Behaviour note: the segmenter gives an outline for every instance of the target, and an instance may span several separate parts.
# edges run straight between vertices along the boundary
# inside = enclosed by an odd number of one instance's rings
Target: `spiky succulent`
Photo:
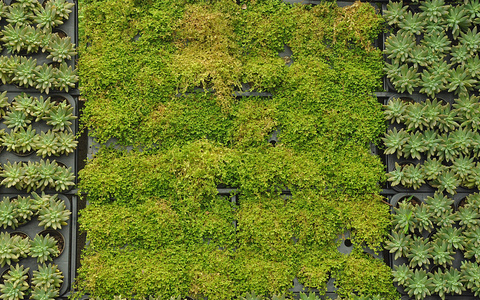
[[[415,47],[411,49],[410,54],[407,62],[413,64],[413,67],[416,69],[420,67],[427,67],[429,64],[428,56],[428,52],[429,50],[423,45],[416,45]]]
[[[387,39],[385,43],[385,52],[388,58],[395,62],[405,63],[408,59],[410,54],[410,49],[416,45],[416,41],[414,36],[409,33],[404,32],[396,35],[390,35]]]
[[[62,24],[63,24],[62,18],[58,13],[57,15],[57,10],[52,1],[48,1],[45,6],[40,6],[34,10],[35,18],[34,16],[34,21],[37,25],[37,26],[45,31],[51,30],[53,28]]]
[[[4,228],[10,227],[14,229],[17,227],[19,222],[18,217],[16,203],[11,201],[9,197],[3,197],[3,199],[0,203],[0,226]]]
[[[3,277],[4,281],[8,281],[14,283],[21,284],[28,287],[29,286],[27,281],[29,268],[27,267],[26,269],[23,265],[19,265],[18,262],[15,266],[11,265],[8,271]]]
[[[398,29],[398,34],[404,34],[419,35],[422,33],[424,26],[424,20],[421,14],[412,13],[411,11],[408,11],[405,15],[403,20],[398,23],[399,31]]]
[[[460,153],[458,148],[457,145],[457,141],[453,138],[455,137],[450,135],[443,133],[445,134],[440,135],[439,139],[440,139],[439,143],[437,147],[437,155],[439,159],[444,160],[448,162],[453,161],[456,156]]]
[[[62,62],[59,68],[56,70],[55,75],[54,87],[60,90],[64,90],[68,92],[70,88],[75,88],[76,83],[78,82],[78,77],[76,74],[76,70],[73,70],[71,66],[69,66],[64,62]]]
[[[62,38],[57,35],[53,35],[50,43],[47,50],[50,54],[46,58],[51,59],[56,62],[62,62],[66,60],[71,60],[73,56],[77,54],[75,50],[75,44],[73,44],[70,37],[66,37]]]
[[[387,178],[387,181],[391,182],[392,187],[393,186],[396,186],[400,184],[403,185],[405,185],[405,178],[403,170],[403,165],[401,166],[397,163],[395,163],[395,170],[392,171],[386,174]]]
[[[37,53],[40,48],[42,43],[42,39],[44,34],[39,28],[35,28],[31,26],[27,26],[24,38],[24,45],[23,49],[25,49],[27,53]]]
[[[460,66],[464,68],[465,64],[468,59],[473,57],[467,45],[463,44],[459,44],[453,47],[452,46],[452,50],[450,54],[451,56],[450,61],[455,64],[459,64]]]
[[[404,157],[406,158],[421,159],[421,157],[422,153],[426,150],[425,146],[423,142],[423,138],[421,133],[417,131],[417,132],[411,134],[406,142],[403,146],[403,148],[402,152]]]
[[[408,278],[405,286],[405,290],[410,297],[415,297],[416,300],[422,300],[426,298],[426,296],[430,295],[431,293],[430,289],[431,281],[427,274],[425,270],[419,269],[421,270],[415,270],[410,278]]]
[[[447,288],[447,283],[445,279],[445,275],[442,271],[438,270],[437,270],[433,273],[428,273],[431,283],[430,287],[433,293],[438,294],[439,297],[443,300],[445,299],[445,295]]]
[[[17,64],[18,64],[19,58],[16,56],[0,56],[0,78],[3,84],[11,83],[11,81],[13,77],[13,69],[15,69]]]
[[[472,56],[476,54],[480,48],[480,33],[477,33],[477,29],[475,26],[474,29],[469,28],[467,32],[466,33],[462,32],[461,33],[461,37],[459,38],[459,42],[460,44],[465,46],[467,49],[470,55],[472,55]]]
[[[468,206],[464,206],[459,208],[456,214],[455,221],[458,221],[460,226],[462,226],[464,230],[465,229],[471,229],[475,227],[480,224],[480,214],[475,210]]]
[[[72,132],[64,131],[60,131],[56,133],[56,136],[58,144],[58,153],[61,155],[68,155],[71,153],[73,153],[76,148],[78,143],[79,142],[75,140],[75,136]]]
[[[436,151],[439,144],[441,140],[438,138],[437,133],[435,130],[430,130],[430,129],[421,133],[421,138],[425,149],[424,152],[426,154],[427,158],[430,158],[436,154]]]
[[[58,156],[59,154],[59,150],[58,152],[59,147],[57,138],[54,132],[50,130],[46,132],[42,131],[37,140],[35,146],[35,148],[37,152],[37,156],[41,156],[43,158],[54,155]]]
[[[399,207],[394,208],[395,213],[392,217],[392,223],[394,227],[396,232],[402,232],[406,235],[409,231],[414,233],[415,227],[414,212],[414,208],[412,204],[408,201],[403,201],[399,203]]]
[[[29,87],[35,87],[35,70],[37,66],[37,60],[35,59],[25,57],[21,56],[18,64],[13,71],[13,75],[12,82],[20,86]]]
[[[386,243],[385,248],[387,251],[388,249],[390,253],[394,254],[394,259],[397,259],[401,257],[406,257],[407,253],[408,253],[411,240],[411,239],[410,235],[406,235],[402,232],[398,232],[394,231],[389,237],[389,239]]]
[[[443,240],[447,242],[448,244],[449,249],[453,250],[457,249],[462,250],[464,249],[464,241],[465,237],[462,235],[462,231],[460,228],[456,228],[452,226],[444,226],[439,229],[435,235],[436,240]]]
[[[460,184],[461,183],[454,172],[450,171],[446,171],[439,175],[436,180],[432,182],[432,186],[437,187],[440,192],[445,191],[450,194],[455,194],[457,188]]]
[[[14,132],[13,133],[14,136],[16,140],[16,146],[15,144],[12,150],[17,153],[23,154],[28,153],[34,150],[35,150],[35,146],[37,142],[38,138],[35,128],[34,130],[30,124],[27,128],[22,127],[18,130]]]
[[[422,204],[414,207],[414,211],[413,212],[414,216],[414,220],[416,224],[415,226],[420,232],[424,230],[429,231],[433,229],[432,217],[429,209],[426,205]]]
[[[455,294],[460,295],[465,289],[461,281],[461,276],[460,272],[456,269],[452,267],[449,268],[449,269],[445,271],[444,275],[444,279],[446,283],[447,288],[446,289],[446,293],[449,294]]]
[[[73,6],[74,8],[74,3],[71,3],[65,0],[51,0],[54,7],[55,5],[56,9],[56,12],[59,17],[65,20],[67,20],[72,11]]]
[[[424,123],[426,128],[434,129],[437,124],[437,120],[438,120],[442,112],[442,106],[438,101],[437,99],[432,99],[434,100],[427,99],[424,104],[424,108],[423,116],[425,121]]]
[[[468,179],[470,176],[475,165],[474,160],[473,162],[474,157],[467,157],[459,156],[453,161],[453,165],[451,166],[451,170],[455,173],[463,186],[464,186],[468,183]]]
[[[41,208],[49,205],[50,201],[54,201],[58,200],[58,194],[50,195],[52,194],[45,194],[43,191],[41,196],[35,192],[32,192],[33,201],[34,201],[33,207],[36,212],[36,214],[38,214],[38,210],[42,209]]]
[[[402,128],[399,132],[395,127],[391,130],[388,130],[383,139],[386,148],[384,152],[387,156],[388,155],[396,153],[398,158],[400,158],[403,152],[402,153],[403,148],[408,140],[409,138],[409,134],[405,131]]]
[[[443,91],[446,87],[444,83],[444,76],[441,74],[439,74],[430,70],[423,70],[423,73],[421,75],[421,79],[419,83],[420,88],[421,86],[420,93],[426,94],[426,95],[431,97],[435,97],[435,95]]]
[[[411,164],[409,164],[404,166],[403,170],[404,182],[404,186],[408,188],[412,188],[416,190],[422,186],[425,183],[423,170],[420,164],[415,165]]]
[[[37,300],[53,300],[57,299],[58,295],[58,289],[54,288],[42,289],[44,288],[33,288],[30,298],[30,299]]]
[[[396,98],[394,97],[389,99],[386,105],[384,105],[384,116],[387,121],[388,121],[389,119],[392,124],[396,122],[396,123],[401,124],[403,121],[405,117],[404,115],[406,110],[407,104],[400,98]]]
[[[38,270],[33,271],[32,285],[37,288],[47,289],[52,287],[57,288],[61,286],[64,277],[61,272],[55,264],[42,264],[44,265],[39,265]]]
[[[26,281],[18,282],[5,281],[3,284],[0,284],[0,291],[2,294],[0,295],[0,299],[7,300],[19,300],[24,299],[25,295],[27,292],[28,288],[28,284]]]
[[[43,191],[45,188],[50,187],[54,187],[55,185],[55,181],[54,179],[57,174],[58,170],[58,165],[54,162],[56,161],[51,161],[47,159],[48,160],[42,160],[36,165],[37,169],[37,174],[38,176],[36,182],[34,183],[36,187],[37,188]]]
[[[7,112],[9,107],[10,107],[10,103],[9,103],[7,95],[7,91],[3,91],[5,92],[0,93],[0,118],[1,118],[5,116]]]
[[[4,163],[2,170],[0,172],[0,176],[4,178],[1,183],[1,185],[8,187],[6,188],[14,187],[20,190],[23,188],[24,171],[22,162],[14,162],[13,164],[8,161],[5,165]]]
[[[468,95],[469,91],[477,84],[477,80],[471,77],[470,76],[463,66],[459,66],[455,69],[448,70],[448,83],[446,87],[448,90],[448,92],[453,92],[458,95],[463,96]]]
[[[40,208],[38,212],[38,220],[40,221],[39,226],[44,226],[45,229],[50,228],[56,229],[60,229],[67,224],[67,222],[71,213],[66,207],[62,200],[53,200],[51,199],[47,206]]]
[[[465,66],[467,71],[472,78],[479,79],[480,73],[480,59],[477,54],[476,56],[471,57],[465,62]]]
[[[1,39],[0,39],[4,44],[7,49],[10,53],[19,52],[25,47],[25,38],[27,31],[27,27],[22,25],[16,25],[14,26],[11,24],[6,25],[3,30],[3,35]]]
[[[434,220],[437,218],[442,218],[446,215],[449,214],[453,214],[453,211],[452,206],[454,202],[454,200],[436,191],[433,196],[428,196],[425,201],[426,204],[430,214]]]
[[[452,110],[449,104],[442,106],[442,111],[439,119],[437,124],[439,131],[443,132],[447,132],[452,131],[459,127],[459,124],[456,122],[457,118],[457,110]]]
[[[26,25],[31,24],[32,16],[33,16],[31,12],[31,11],[24,9],[23,5],[20,3],[14,3],[9,6],[8,5],[8,10],[5,14],[5,17],[8,23],[12,25],[17,25],[22,26]]]
[[[465,155],[470,155],[470,151],[473,147],[473,141],[474,133],[470,130],[469,130],[465,128],[463,129],[458,129],[455,131],[451,132],[448,138],[452,141],[459,154],[463,153]]]
[[[57,192],[60,192],[68,190],[75,185],[75,176],[73,172],[71,167],[69,168],[59,166],[58,165],[56,174],[54,176],[54,187]]]
[[[480,266],[475,262],[463,261],[461,262],[461,266],[460,268],[462,273],[463,283],[466,288],[471,290],[477,298],[480,294]]]
[[[405,264],[401,264],[403,265],[394,265],[392,273],[393,277],[393,281],[396,282],[400,285],[404,285],[407,283],[408,279],[412,277],[413,273],[413,270],[409,268],[409,266]]]
[[[444,1],[442,0],[427,0],[423,2],[422,2],[420,6],[418,7],[421,9],[422,13],[421,12],[422,17],[426,19],[428,21],[437,23],[441,23],[443,18],[448,14],[448,10],[449,6],[445,5]]]
[[[35,77],[35,81],[36,85],[35,88],[39,90],[43,93],[49,94],[50,89],[53,87],[55,80],[55,74],[53,66],[47,64],[43,64],[43,65],[37,67],[34,71]]]
[[[395,2],[391,1],[387,4],[387,8],[383,13],[385,18],[389,25],[397,25],[402,21],[403,21],[407,12],[407,10],[408,6],[404,5],[403,6],[403,1]]]
[[[476,96],[472,95],[461,95],[460,97],[454,100],[455,101],[453,105],[455,109],[457,114],[457,118],[460,122],[464,122],[466,120],[471,118],[475,115],[480,113],[480,98]]]
[[[29,95],[25,93],[21,93],[15,97],[14,98],[12,103],[11,104],[13,110],[21,111],[25,113],[25,114],[29,116],[32,114],[33,110],[34,102],[34,98]]]
[[[32,115],[35,119],[34,121],[37,122],[41,120],[42,120],[42,118],[48,114],[53,106],[53,103],[49,100],[51,100],[50,97],[44,99],[42,95],[38,98],[34,98],[33,110]]]
[[[59,104],[52,107],[49,112],[42,119],[46,121],[47,125],[52,126],[52,131],[58,131],[71,130],[72,120],[76,119],[76,116],[73,115],[73,108],[66,102],[68,101],[64,101]]]
[[[436,265],[446,266],[451,265],[454,260],[454,256],[455,252],[450,248],[448,247],[448,243],[445,241],[439,240],[437,240],[433,243],[432,248],[433,263]]]
[[[411,104],[407,107],[406,111],[405,124],[406,125],[408,130],[413,130],[415,129],[424,130],[425,120],[424,112],[425,114],[424,105],[421,103],[416,102],[416,103]]]
[[[30,240],[28,237],[22,238],[21,236],[17,236],[16,239],[16,246],[18,250],[19,257],[22,258],[27,258],[30,253]]]
[[[19,257],[18,249],[16,245],[16,237],[12,238],[9,233],[5,232],[1,232],[0,235],[0,267],[2,267],[6,264],[11,265],[13,261],[14,262],[18,261]]]
[[[446,23],[447,27],[451,30],[452,33],[454,38],[458,37],[461,31],[465,30],[470,25],[469,16],[462,6],[458,5],[460,6],[452,6],[448,9],[448,13],[445,18]]]
[[[399,68],[399,72],[393,75],[392,82],[396,90],[401,93],[406,92],[412,94],[417,86],[418,88],[420,73],[418,73],[416,69],[412,67],[408,67],[408,65],[404,64]]]
[[[56,240],[47,233],[45,236],[37,234],[34,239],[30,241],[30,256],[36,258],[38,263],[45,263],[46,261],[53,260],[53,258],[59,255],[59,251]]]
[[[33,200],[28,196],[22,196],[20,195],[15,199],[13,201],[15,204],[16,212],[19,225],[29,221],[30,221],[34,213],[33,210]]]

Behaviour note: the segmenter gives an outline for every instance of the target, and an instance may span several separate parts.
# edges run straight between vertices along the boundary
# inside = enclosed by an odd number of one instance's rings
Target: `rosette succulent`
[[[53,258],[59,255],[59,251],[56,240],[48,234],[44,236],[37,234],[34,239],[30,241],[30,256],[36,258],[38,263],[45,263],[46,261],[53,260]]]
[[[57,229],[61,229],[63,225],[67,225],[67,222],[71,213],[66,207],[62,200],[58,200],[50,199],[48,205],[43,207],[38,210],[38,214],[39,226],[43,226],[45,229],[50,228]]]
[[[37,288],[44,288],[46,289],[52,287],[56,288],[60,288],[64,277],[61,272],[55,264],[43,264],[38,266],[38,270],[34,271],[33,272],[32,285]]]

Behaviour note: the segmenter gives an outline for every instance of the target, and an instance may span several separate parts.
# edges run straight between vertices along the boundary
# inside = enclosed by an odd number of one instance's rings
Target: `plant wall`
[[[90,245],[85,249],[77,283],[79,292],[110,299],[114,295],[230,299],[254,291],[265,296],[289,294],[295,277],[304,286],[325,293],[328,279],[334,278],[339,294],[348,298],[359,295],[397,299],[389,268],[364,250],[366,246],[379,251],[390,222],[389,211],[379,194],[379,182],[384,180],[383,166],[379,158],[371,154],[370,143],[377,141],[384,128],[383,113],[373,93],[381,84],[383,57],[371,44],[383,27],[383,20],[371,5],[358,2],[344,8],[328,2],[316,6],[292,5],[277,1],[161,1],[108,0],[104,1],[85,1],[83,9],[85,39],[80,51],[79,72],[86,104],[83,114],[83,125],[100,144],[113,140],[117,147],[102,147],[81,173],[81,191],[88,193],[89,206],[81,212],[80,225],[86,233]],[[338,246],[349,232],[354,246],[350,254],[339,253]]]

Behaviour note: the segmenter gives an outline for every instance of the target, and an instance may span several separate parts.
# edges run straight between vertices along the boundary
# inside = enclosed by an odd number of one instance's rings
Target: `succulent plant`
[[[426,154],[427,158],[430,158],[436,154],[437,148],[441,140],[438,138],[437,133],[435,130],[429,130],[431,129],[424,131],[421,135],[422,141],[425,149],[424,152]]]
[[[431,294],[429,287],[431,285],[431,281],[427,274],[425,270],[420,270],[414,271],[412,276],[408,279],[405,286],[405,290],[410,297],[415,297],[416,300],[424,299]]]
[[[45,133],[43,130],[36,141],[35,148],[37,152],[37,156],[41,156],[43,158],[54,155],[58,156],[59,154],[59,144],[56,136],[54,132],[50,130]]]
[[[10,53],[19,52],[25,47],[25,38],[27,31],[27,27],[22,25],[14,25],[10,24],[5,26],[3,30],[3,35],[1,39],[0,39],[4,44],[7,49]]]
[[[424,20],[421,14],[411,13],[413,12],[409,11],[404,15],[404,19],[397,24],[400,29],[399,29],[397,34],[404,34],[419,35],[422,33],[424,26]]]
[[[18,61],[18,57],[16,56],[0,56],[0,79],[4,85],[5,84],[10,83],[13,77],[13,70],[16,66],[16,64]]]
[[[440,55],[444,54],[449,53],[451,49],[450,44],[451,46],[451,42],[448,37],[444,31],[441,32],[437,34],[427,34],[422,41],[422,44]]]
[[[54,201],[58,200],[58,194],[51,195],[49,194],[45,194],[43,191],[41,196],[35,192],[32,192],[33,200],[34,204],[33,205],[34,210],[36,210],[38,215],[38,210],[42,209],[41,208],[49,205],[50,201]]]
[[[29,87],[35,87],[35,74],[34,72],[37,66],[37,60],[35,59],[25,57],[21,56],[19,62],[15,69],[13,69],[13,75],[12,82],[20,86]]]
[[[464,9],[466,12],[470,22],[478,24],[478,19],[480,16],[480,2],[477,0],[467,0],[469,1],[465,1]]]
[[[28,237],[24,238],[17,236],[16,239],[16,246],[18,251],[19,257],[20,258],[27,258],[30,253],[30,240]]]
[[[428,127],[432,129],[437,125],[437,122],[441,115],[443,111],[443,106],[439,103],[437,99],[432,99],[434,100],[427,99],[424,103],[424,108],[423,106],[424,111],[423,114],[425,127],[428,128]]]
[[[49,31],[46,31],[45,33],[44,31],[42,37],[41,35],[40,46],[42,53],[46,52],[50,44],[51,38],[52,40],[53,33]]]
[[[76,74],[76,70],[73,70],[71,66],[69,66],[64,62],[62,62],[59,68],[56,70],[55,75],[54,87],[60,90],[65,90],[67,93],[69,90],[69,88],[75,88],[75,85],[78,81],[78,77]]]
[[[452,34],[455,39],[459,36],[460,32],[464,30],[469,27],[470,23],[469,18],[469,16],[462,6],[452,6],[448,9],[448,13],[445,18],[446,24],[449,29],[451,29]]]
[[[45,206],[39,209],[38,214],[39,226],[44,226],[45,229],[50,228],[57,229],[61,229],[63,225],[67,225],[67,222],[71,213],[66,207],[63,201],[59,200],[50,199],[50,201],[47,206]]]
[[[452,249],[448,247],[448,243],[445,241],[440,240],[436,240],[432,245],[432,249],[433,263],[436,265],[440,265],[445,267],[449,265],[451,265],[454,260],[454,256],[455,252]]]
[[[55,288],[46,288],[48,289],[34,287],[32,291],[30,298],[30,299],[37,300],[53,300],[57,299],[59,291]]]
[[[480,227],[476,226],[475,227],[469,228],[463,231],[464,237],[465,235],[465,240],[463,240],[467,243],[465,245],[465,249],[473,248],[479,248],[480,246]]]
[[[456,214],[455,221],[459,221],[459,225],[462,226],[463,230],[475,228],[476,226],[480,224],[480,215],[478,211],[474,210],[470,207],[466,206],[462,207],[459,207]]]
[[[449,93],[453,91],[458,95],[463,96],[468,95],[468,92],[477,84],[477,80],[471,77],[470,76],[463,66],[459,66],[455,69],[448,70],[448,83],[446,87]]]
[[[57,192],[60,192],[68,190],[73,186],[75,185],[75,176],[73,172],[71,167],[69,168],[58,166],[57,168],[57,172],[54,177],[54,187]]]
[[[463,122],[464,120],[472,118],[472,117],[480,112],[480,102],[479,104],[480,99],[479,97],[472,95],[463,95],[456,99],[455,98],[455,103],[453,105],[457,113],[457,119]]]
[[[480,267],[477,263],[473,262],[466,261],[462,261],[461,263],[462,281],[465,287],[473,292],[475,297],[478,297],[480,294]]]
[[[31,22],[33,14],[28,10],[24,9],[23,5],[20,3],[14,3],[9,6],[8,5],[8,10],[5,14],[5,19],[6,17],[7,22],[13,25],[17,25],[22,26],[31,24]]]
[[[415,226],[420,232],[424,230],[428,231],[430,232],[433,228],[434,226],[432,222],[432,217],[429,209],[427,205],[421,204],[423,205],[418,205],[414,207],[414,220],[416,224]]]
[[[475,188],[480,187],[480,166],[477,162],[469,175],[467,179],[463,184],[466,188],[472,189]]]
[[[48,288],[52,287],[56,288],[60,288],[64,277],[61,272],[55,264],[42,264],[44,265],[39,265],[38,270],[34,271],[33,270],[32,286],[39,288]]]
[[[411,67],[409,69],[408,65],[404,64],[398,69],[398,73],[393,74],[392,82],[396,90],[401,93],[405,92],[405,91],[411,94],[413,93],[415,88],[418,87],[419,79],[420,75],[415,68]]]
[[[416,45],[415,47],[411,49],[409,57],[407,61],[407,62],[412,64],[415,69],[417,69],[420,67],[426,67],[428,66],[430,62],[428,52],[430,51],[423,45]]]
[[[1,183],[1,185],[8,187],[6,188],[14,187],[20,190],[23,188],[23,181],[25,172],[24,170],[21,162],[15,162],[12,164],[8,161],[7,163],[3,165],[3,168],[0,172],[0,176],[4,178]]]
[[[405,125],[406,125],[408,130],[412,130],[416,129],[423,130],[424,128],[425,123],[424,110],[424,105],[421,103],[417,102],[409,105],[408,106],[406,110]]]
[[[37,234],[34,239],[30,241],[30,256],[36,258],[38,263],[45,263],[46,261],[53,260],[53,258],[59,255],[59,251],[56,240],[48,234],[44,236]]]
[[[458,129],[455,131],[451,132],[448,138],[452,141],[459,154],[463,153],[465,155],[470,155],[470,151],[473,147],[473,141],[474,133],[470,130],[464,128],[462,129]]]
[[[65,100],[59,104],[52,107],[49,113],[46,114],[42,119],[46,121],[47,125],[52,126],[52,131],[58,131],[71,130],[70,126],[72,125],[72,120],[76,119],[76,116],[73,115],[73,109]]]
[[[2,201],[0,203],[0,226],[4,228],[10,227],[14,229],[18,227],[18,223],[19,223],[17,211],[16,207],[16,203],[11,201],[9,197],[3,197]]]
[[[34,214],[33,209],[33,200],[28,196],[22,197],[24,196],[19,195],[17,198],[13,200],[15,206],[18,223],[21,224],[25,223],[31,220],[31,218]]]
[[[472,170],[475,166],[475,164],[473,160],[473,157],[466,157],[460,156],[456,158],[455,158],[451,167],[451,170],[456,174],[458,179],[461,181],[461,185],[463,186],[468,185],[468,178],[470,177]]]
[[[27,127],[31,122],[31,118],[29,115],[22,111],[17,110],[13,110],[11,109],[4,117],[4,122],[3,122],[8,128],[12,128],[14,131],[18,129],[23,127]]]
[[[410,245],[410,252],[406,254],[409,261],[410,267],[423,266],[428,266],[432,257],[431,252],[431,246],[429,240],[415,236]]]
[[[1,296],[0,294],[0,298],[6,300],[19,300],[24,299],[26,292],[27,294],[28,286],[29,288],[27,281],[17,282],[6,281],[2,284],[0,284],[0,291],[2,294]]]
[[[407,10],[408,6],[403,6],[403,1],[398,1],[400,2],[390,2],[387,4],[387,8],[383,13],[383,15],[389,25],[397,25],[402,21],[404,20],[406,13],[407,15]]]
[[[441,192],[445,191],[450,194],[455,194],[457,188],[460,184],[461,183],[454,172],[450,171],[446,171],[439,175],[435,181],[432,181],[432,186],[437,188]]]
[[[443,91],[446,87],[444,82],[445,80],[443,75],[435,72],[431,70],[423,70],[422,74],[421,75],[421,80],[419,81],[419,85],[421,88],[419,92],[427,95],[431,97],[435,97],[435,95]]]
[[[395,127],[391,130],[388,130],[383,139],[386,148],[384,152],[387,156],[388,155],[396,153],[398,158],[400,158],[402,153],[403,148],[409,138],[409,134],[405,131],[402,128],[399,132]]]
[[[57,26],[64,24],[61,15],[57,14],[57,10],[52,1],[48,1],[44,7],[40,6],[34,10],[35,16],[33,20],[37,24],[38,28],[40,28],[45,31],[48,31]]]
[[[462,231],[460,228],[456,228],[451,226],[444,226],[439,229],[435,235],[436,240],[443,240],[447,242],[448,244],[448,249],[453,250],[455,249],[464,250],[464,236],[462,235]]]
[[[396,122],[396,123],[400,124],[403,122],[406,109],[407,105],[401,98],[397,98],[392,97],[388,101],[386,105],[384,105],[384,114],[385,118],[388,122],[388,119],[392,124]]]
[[[18,249],[16,246],[16,238],[12,238],[9,233],[5,232],[0,232],[0,267],[2,267],[6,265],[4,264],[11,265],[13,261],[14,262],[18,261],[19,257]]]
[[[394,259],[397,259],[401,257],[406,257],[407,253],[409,252],[409,248],[411,240],[411,239],[410,235],[406,235],[402,232],[399,232],[393,231],[391,235],[389,236],[389,240],[386,242],[385,249],[390,251],[389,252],[393,254],[394,254]]]
[[[472,78],[474,78],[478,79],[480,75],[480,59],[477,54],[474,56],[470,57],[464,64],[467,71]]]
[[[27,281],[29,268],[27,267],[26,269],[23,265],[19,265],[17,262],[16,266],[11,265],[9,270],[8,271],[3,277],[4,281],[6,281],[26,286],[28,288],[29,286]]]
[[[37,173],[38,177],[35,183],[36,187],[37,188],[43,190],[48,187],[53,187],[55,184],[54,176],[55,177],[58,171],[58,166],[55,162],[55,161],[50,162],[50,160],[46,159],[48,160],[42,160],[36,165],[37,169]]]
[[[49,94],[50,89],[51,89],[54,84],[55,78],[55,74],[54,69],[51,65],[43,64],[45,65],[37,66],[37,67],[34,71],[35,76],[36,76],[35,80],[36,84],[35,88],[39,90],[43,93]]]
[[[51,100],[50,97],[44,99],[42,95],[38,98],[34,98],[33,110],[32,115],[36,119],[33,121],[37,122],[43,119],[43,117],[47,115],[50,111],[53,106],[53,103],[49,100]]]
[[[385,52],[388,58],[395,62],[405,63],[408,59],[410,55],[410,49],[416,45],[416,41],[414,35],[406,32],[395,35],[390,35],[385,42]]]
[[[15,3],[19,5],[25,10],[29,12],[33,11],[35,8],[39,6],[39,4],[38,0],[16,0],[16,2]]]
[[[33,111],[34,103],[34,98],[29,95],[25,93],[21,93],[15,97],[14,98],[12,103],[11,104],[12,109],[15,110],[24,112],[28,116],[32,115]]]
[[[421,13],[422,17],[427,21],[436,23],[440,23],[442,22],[444,17],[448,14],[448,10],[449,6],[445,4],[443,0],[427,0],[423,2],[422,2],[420,6],[419,7],[422,12]]]
[[[444,275],[444,279],[446,283],[447,288],[446,289],[446,293],[449,294],[461,294],[461,293],[466,290],[461,281],[461,276],[460,272],[456,269],[452,267],[449,268],[449,269],[445,271]]]
[[[393,270],[392,273],[393,277],[393,281],[398,283],[400,285],[405,285],[409,279],[413,276],[413,272],[412,269],[410,269],[408,265],[404,264],[400,265],[397,265],[393,266]]]
[[[26,189],[27,192],[30,192],[31,190],[36,188],[36,184],[39,176],[38,174],[37,165],[39,165],[31,160],[27,161],[22,164],[23,176],[23,180],[22,184],[21,189]]]
[[[37,53],[39,50],[42,44],[43,33],[39,28],[35,28],[31,26],[26,26],[26,31],[24,37],[24,45],[23,49],[25,49],[27,53]]]
[[[8,102],[7,91],[3,91],[5,92],[0,93],[0,118],[4,117],[5,116],[7,112],[9,107],[10,107],[10,103]]]
[[[421,159],[421,155],[426,149],[426,148],[423,142],[423,137],[421,133],[417,131],[417,132],[410,134],[409,138],[408,139],[404,145],[402,151],[404,157],[406,158]]]
[[[476,27],[472,30],[473,29],[468,29],[467,33],[461,32],[461,36],[459,40],[460,45],[465,45],[471,56],[475,55],[478,51],[480,48],[480,33],[477,33],[477,29]]]
[[[22,127],[18,130],[13,132],[13,134],[16,140],[16,146],[15,144],[11,150],[12,150],[17,153],[24,154],[25,154],[31,151],[35,150],[35,146],[37,142],[38,138],[38,137],[34,128],[33,130],[30,124],[27,128]]]
[[[74,7],[74,3],[71,3],[65,0],[49,0],[52,1],[52,6],[56,7],[56,12],[59,17],[65,20],[67,20],[68,19],[73,7]]]
[[[421,165],[419,164],[416,165],[410,164],[404,166],[403,170],[404,182],[404,186],[408,188],[412,188],[416,190],[422,186],[425,183],[423,170]]]
[[[447,283],[445,279],[445,274],[441,271],[437,270],[433,273],[429,273],[429,277],[431,282],[430,286],[433,293],[438,294],[439,297],[443,300],[445,299],[445,295],[447,288]]]
[[[392,171],[386,174],[387,178],[387,181],[391,182],[392,187],[393,186],[396,186],[400,184],[403,185],[407,184],[406,183],[406,179],[404,175],[403,168],[404,167],[403,165],[401,166],[397,163],[395,163],[395,170]]]
[[[459,154],[459,150],[455,141],[454,136],[449,135],[444,133],[445,134],[440,135],[439,137],[440,141],[437,147],[437,155],[439,159],[444,160],[448,162],[453,161],[455,157]]]
[[[425,201],[430,214],[435,222],[437,218],[442,218],[448,214],[453,214],[452,206],[454,202],[454,200],[445,196],[441,192],[436,191],[433,196],[428,196]]]
[[[467,45],[465,44],[459,44],[453,47],[452,48],[451,54],[450,61],[455,64],[459,64],[461,67],[465,67],[465,63],[468,59],[473,57],[474,54],[471,54]]]
[[[399,203],[399,208],[395,207],[394,210],[395,214],[392,215],[392,224],[396,232],[402,232],[406,235],[409,231],[414,233],[416,223],[415,222],[413,212],[414,214],[414,208],[412,204],[408,201],[403,201]]]
[[[60,131],[56,133],[56,137],[58,142],[58,153],[61,155],[68,155],[71,153],[73,153],[76,148],[78,143],[75,139],[73,132]]]
[[[62,38],[57,35],[53,35],[47,50],[49,52],[48,59],[52,59],[55,62],[62,62],[66,60],[71,60],[73,56],[77,54],[75,50],[75,44],[73,44],[70,37],[66,37]]]
[[[456,122],[457,118],[457,110],[452,110],[450,106],[451,105],[446,105],[442,106],[442,112],[439,119],[437,124],[439,131],[446,132],[452,131],[459,127],[459,124]]]
[[[437,179],[439,175],[443,173],[446,169],[447,168],[443,165],[441,160],[437,160],[436,158],[429,158],[424,162],[423,167],[423,172],[425,179],[426,180],[433,181]]]

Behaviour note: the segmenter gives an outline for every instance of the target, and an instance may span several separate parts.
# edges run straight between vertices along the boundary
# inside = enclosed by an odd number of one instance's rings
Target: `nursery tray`
[[[64,276],[62,285],[59,292],[59,297],[65,296],[71,289],[75,274],[76,241],[75,238],[77,218],[77,197],[59,194],[58,198],[64,201],[66,208],[72,212],[66,226],[62,226],[62,228],[58,230],[63,236],[65,241],[64,249],[62,253],[51,261],[45,262],[48,264],[52,263],[56,264]],[[1,232],[21,232],[25,233],[32,239],[45,228],[38,226],[39,222],[35,216],[28,223],[15,229],[9,227],[6,229],[1,228]],[[30,268],[29,273],[32,277],[32,272],[38,269],[38,264],[35,258],[27,257],[18,261],[19,264]],[[30,194],[3,194],[0,196],[5,197],[27,196]],[[11,267],[7,265],[0,269],[0,274]],[[13,263],[11,264],[15,265],[18,263]]]

